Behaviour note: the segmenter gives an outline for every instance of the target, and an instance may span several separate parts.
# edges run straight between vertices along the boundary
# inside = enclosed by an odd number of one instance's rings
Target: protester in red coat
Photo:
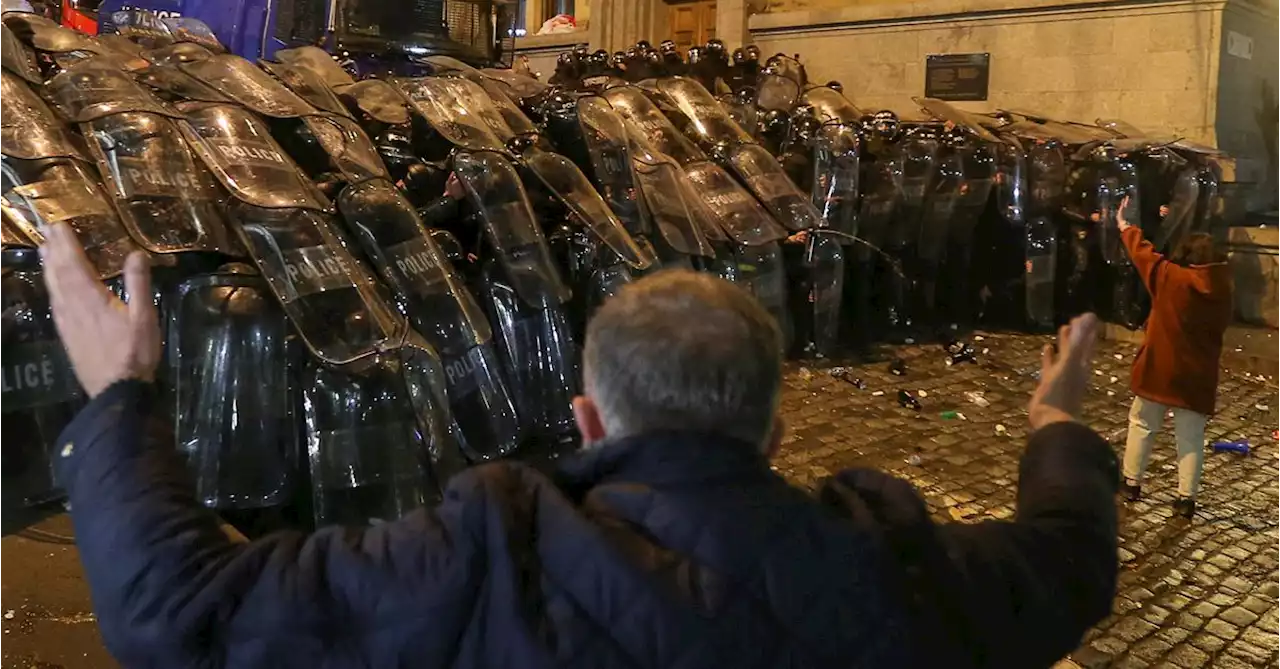
[[[1231,280],[1226,258],[1207,233],[1189,234],[1168,258],[1156,252],[1137,227],[1129,225],[1121,212],[1116,218],[1125,248],[1152,297],[1152,309],[1146,325],[1146,334],[1133,366],[1131,388],[1136,396],[1129,415],[1130,424],[1124,461],[1124,490],[1130,499],[1137,499],[1155,435],[1171,408],[1174,416],[1178,458],[1179,482],[1175,510],[1184,517],[1193,517],[1202,469],[1205,424],[1214,410],[1223,337],[1232,315]]]

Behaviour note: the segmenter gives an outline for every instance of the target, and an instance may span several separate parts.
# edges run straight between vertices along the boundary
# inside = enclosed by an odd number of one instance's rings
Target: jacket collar
[[[579,499],[595,486],[611,483],[632,483],[655,487],[668,487],[728,480],[761,480],[775,477],[765,456],[752,444],[722,435],[683,431],[655,431],[594,445],[561,462],[555,476],[555,483],[572,498]]]

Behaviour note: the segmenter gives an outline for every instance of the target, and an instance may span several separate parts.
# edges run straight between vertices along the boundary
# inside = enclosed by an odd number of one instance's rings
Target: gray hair
[[[589,323],[584,350],[585,389],[599,409],[606,432],[611,438],[631,436],[651,430],[686,430],[722,434],[763,446],[771,433],[780,395],[782,364],[782,338],[776,321],[748,292],[724,280],[684,270],[663,271],[627,285],[601,307]]]

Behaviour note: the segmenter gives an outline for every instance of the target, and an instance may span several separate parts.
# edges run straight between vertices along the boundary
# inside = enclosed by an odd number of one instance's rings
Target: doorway
[[[667,5],[668,21],[668,34],[682,52],[687,52],[688,47],[704,45],[707,40],[715,37],[716,11],[716,0],[693,0],[686,2],[672,2]]]

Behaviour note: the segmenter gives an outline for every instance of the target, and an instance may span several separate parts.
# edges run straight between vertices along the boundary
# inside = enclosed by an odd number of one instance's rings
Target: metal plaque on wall
[[[986,101],[988,96],[990,61],[990,53],[978,54],[927,55],[925,83],[925,96],[942,100],[955,101]]]

